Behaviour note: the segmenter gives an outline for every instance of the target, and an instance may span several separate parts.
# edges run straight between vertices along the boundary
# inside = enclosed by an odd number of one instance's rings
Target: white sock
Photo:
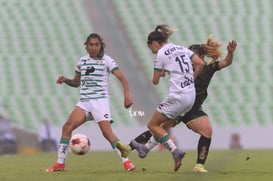
[[[121,156],[120,150],[116,148],[114,149],[120,159],[121,159],[122,163],[123,163],[129,160],[126,156],[126,158]]]
[[[165,148],[166,148],[170,151],[173,152],[177,147],[171,139],[169,139],[163,144]]]
[[[58,150],[58,158],[57,163],[64,164],[66,160],[69,150],[69,148],[68,144],[65,144],[61,143],[60,145],[59,143]]]
[[[153,136],[152,136],[145,145],[146,148],[150,150],[154,148],[159,142],[157,142]]]

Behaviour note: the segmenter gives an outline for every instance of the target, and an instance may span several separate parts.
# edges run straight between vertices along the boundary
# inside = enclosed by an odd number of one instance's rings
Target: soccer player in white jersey
[[[62,132],[58,152],[58,158],[56,163],[51,167],[45,170],[48,172],[63,171],[65,170],[65,161],[67,157],[69,148],[69,140],[71,137],[73,131],[84,123],[89,120],[95,120],[98,124],[106,140],[108,140],[112,147],[121,159],[125,170],[128,171],[133,171],[135,167],[128,158],[124,156],[127,150],[122,148],[123,146],[112,130],[111,125],[110,101],[108,87],[110,73],[114,74],[118,79],[120,81],[123,88],[124,96],[124,107],[127,108],[131,106],[132,102],[129,92],[128,82],[115,61],[110,57],[104,53],[104,49],[105,45],[102,38],[98,34],[94,33],[88,36],[85,45],[88,55],[81,57],[76,66],[74,78],[72,80],[61,75],[57,80],[57,84],[61,84],[64,83],[72,87],[80,87],[80,99],[70,114],[67,120],[62,127]]]
[[[172,125],[177,117],[183,115],[190,110],[194,103],[195,99],[195,93],[194,80],[205,66],[205,62],[184,46],[168,43],[168,38],[175,30],[166,25],[158,25],[148,36],[147,44],[152,53],[156,54],[156,57],[154,61],[154,65],[153,84],[156,85],[160,82],[160,78],[166,71],[169,75],[169,79],[170,83],[169,92],[167,96],[160,104],[147,125],[152,134],[155,141],[162,144],[172,153],[174,161],[174,171],[177,171],[181,165],[181,161],[185,154],[182,150],[177,147],[170,138],[167,131],[162,125]],[[196,65],[194,71],[192,65],[192,64]]]
[[[209,117],[205,111],[203,110],[202,106],[208,95],[208,87],[212,78],[215,74],[217,72],[231,65],[233,61],[233,55],[235,51],[237,46],[237,41],[233,40],[228,43],[227,50],[227,54],[224,60],[217,60],[222,55],[222,51],[220,50],[221,42],[215,39],[210,35],[205,43],[199,44],[194,44],[189,47],[190,51],[191,50],[202,59],[205,61],[205,57],[210,59],[206,64],[203,70],[195,80],[195,84],[196,94],[195,102],[193,106],[190,111],[183,116],[177,120],[176,124],[182,122],[187,125],[188,128],[200,135],[198,142],[197,149],[197,156],[196,163],[193,169],[194,172],[204,173],[208,172],[204,166],[208,156],[211,142],[213,129],[212,128]],[[131,141],[129,145],[131,149],[135,149],[138,151],[139,157],[144,158],[147,156],[148,152],[156,146],[156,142],[150,141],[152,135],[149,131],[145,131]]]

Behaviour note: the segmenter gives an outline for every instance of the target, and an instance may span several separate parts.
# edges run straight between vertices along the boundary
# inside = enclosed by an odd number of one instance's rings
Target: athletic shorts
[[[195,91],[192,91],[194,92],[190,92],[181,94],[169,94],[160,104],[157,108],[157,111],[164,115],[166,118],[170,119],[174,119],[178,117],[178,116],[182,116],[187,112],[190,110],[194,103],[195,99]]]
[[[198,107],[200,108],[195,110],[190,111],[184,115],[184,116],[179,119],[177,124],[181,122],[184,122],[182,123],[186,124],[191,121],[198,118],[203,116],[207,116],[207,115],[202,109],[202,107]]]
[[[99,122],[103,120],[112,121],[110,109],[110,104],[108,99],[92,99],[94,100],[84,101],[80,101],[75,105],[77,106],[84,110],[86,114],[86,121],[91,120],[95,120],[93,121]]]

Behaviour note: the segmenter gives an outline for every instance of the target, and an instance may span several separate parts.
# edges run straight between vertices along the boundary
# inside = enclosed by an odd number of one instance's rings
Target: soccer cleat
[[[116,146],[119,150],[121,152],[121,156],[125,158],[128,157],[129,153],[130,153],[131,149],[129,145],[123,145],[119,140],[116,144]]]
[[[46,172],[52,172],[61,171],[65,171],[65,164],[63,164],[55,163],[53,166],[47,169],[46,168]]]
[[[174,164],[174,171],[177,171],[180,167],[182,164],[182,162],[181,162],[184,156],[185,156],[185,152],[183,152],[183,151],[179,149],[175,149],[172,153],[173,154]]]
[[[127,160],[127,161],[123,163],[124,169],[127,171],[134,171],[135,170],[135,166],[132,164],[130,160]]]
[[[194,172],[202,173],[206,173],[209,171],[205,169],[203,164],[196,164],[193,169]]]
[[[137,151],[140,158],[145,158],[149,152],[149,149],[144,146],[146,145],[136,142],[135,140],[131,140],[133,141],[131,142],[133,146]]]

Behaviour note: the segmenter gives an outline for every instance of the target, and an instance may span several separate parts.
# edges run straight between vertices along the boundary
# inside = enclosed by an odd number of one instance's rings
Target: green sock
[[[162,144],[163,144],[168,140],[170,139],[168,134],[164,135],[164,136],[159,138],[154,136],[155,140]]]
[[[114,150],[116,147],[117,142],[119,142],[119,140],[117,140],[112,142],[111,141],[111,145]]]
[[[67,144],[68,146],[69,142],[69,139],[65,138],[61,138],[60,143],[63,144]]]

